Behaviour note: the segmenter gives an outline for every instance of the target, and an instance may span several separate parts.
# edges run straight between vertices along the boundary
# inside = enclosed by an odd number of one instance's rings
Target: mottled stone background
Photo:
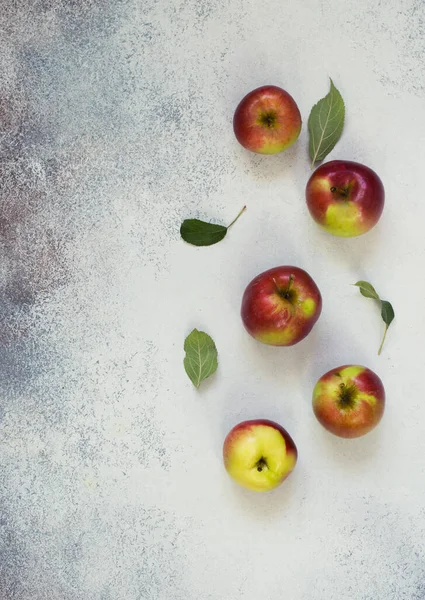
[[[425,596],[425,494],[424,311],[425,17],[424,0],[56,0],[0,0],[0,600],[423,600]],[[347,119],[343,137],[330,157],[362,161],[379,171],[387,190],[387,206],[380,224],[364,238],[339,241],[319,231],[307,214],[302,196],[309,172],[306,126],[297,145],[278,157],[261,157],[245,152],[234,140],[231,123],[234,108],[244,93],[261,84],[274,83],[287,89],[297,99],[305,124],[312,104],[327,92],[330,75],[346,99]],[[299,264],[312,274],[324,293],[324,313],[309,339],[294,348],[281,350],[256,344],[243,332],[238,315],[241,294],[247,282],[260,271],[281,263]],[[380,374],[387,388],[388,406],[383,425],[364,439],[349,442],[332,437],[319,427],[310,411],[310,393],[316,378],[329,368],[348,362],[366,363]],[[271,494],[255,495],[234,487],[221,466],[221,445],[225,434],[237,421],[258,416],[277,419],[291,431],[300,451],[299,465],[286,484]],[[182,369],[183,339],[194,325],[211,333],[221,358],[218,373],[196,393]],[[230,222],[244,203],[249,208],[221,245],[202,249],[186,246],[179,238],[179,223],[187,216]],[[395,306],[396,314],[382,357],[375,356],[382,330],[378,309],[348,284],[365,277]]]

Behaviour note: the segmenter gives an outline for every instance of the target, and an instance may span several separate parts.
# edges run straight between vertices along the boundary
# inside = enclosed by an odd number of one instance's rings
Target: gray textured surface
[[[0,600],[9,600],[371,600],[423,600],[425,596],[425,454],[423,385],[424,211],[422,173],[425,160],[424,1],[255,0],[104,0],[1,0],[0,23],[1,212],[0,217]],[[347,102],[347,121],[343,138],[329,158],[347,158],[370,164],[384,179],[388,200],[382,221],[371,233],[357,240],[335,240],[320,232],[307,216],[302,193],[309,173],[306,126],[297,145],[279,157],[257,157],[246,152],[234,141],[231,124],[234,107],[247,91],[266,82],[283,86],[296,98],[305,122],[312,104],[326,93],[330,74]],[[306,341],[288,351],[262,347],[244,334],[237,311],[244,286],[258,272],[283,262],[307,268],[323,291],[324,309],[319,323]],[[345,362],[365,363],[380,374],[388,391],[388,410],[380,428],[362,440],[348,441],[332,438],[316,424],[309,405],[312,385],[325,370]],[[286,426],[297,442],[301,460],[288,482],[273,494],[257,495],[235,488],[220,463],[223,436],[239,420],[256,417],[274,418]],[[181,368],[183,338],[195,325],[213,335],[220,353],[219,372],[196,393]],[[208,249],[194,249],[179,241],[179,222],[190,215],[229,222],[245,202],[249,209],[222,244]],[[382,329],[376,309],[348,285],[361,278],[370,279],[381,294],[393,302],[397,314],[381,358],[375,355]]]

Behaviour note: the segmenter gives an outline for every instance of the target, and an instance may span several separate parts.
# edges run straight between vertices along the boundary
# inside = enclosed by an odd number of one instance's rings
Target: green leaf
[[[196,219],[185,219],[182,224],[180,230],[181,237],[187,242],[193,245],[200,246],[207,246],[212,245],[222,240],[225,236],[227,232],[227,227],[221,225],[209,223]]]
[[[364,297],[371,298],[379,300],[379,297],[373,286],[369,283],[365,281],[359,281],[354,284],[354,285],[359,287],[360,288],[360,292]]]
[[[388,327],[394,319],[395,315],[393,308],[390,302],[386,301],[381,301],[381,315],[384,322],[387,326]]]
[[[383,337],[378,351],[378,355],[381,354],[384,342],[386,338],[387,331],[395,316],[393,308],[390,302],[385,300],[381,300],[379,296],[373,286],[369,283],[365,281],[359,281],[353,285],[359,287],[361,294],[366,297],[376,300],[380,303],[381,309],[381,316],[385,324],[385,328]]]
[[[195,328],[186,338],[184,344],[184,349],[186,353],[184,360],[184,366],[188,376],[197,389],[200,383],[215,372],[218,366],[217,355],[217,350],[214,342],[210,336],[204,332],[199,331]]]
[[[334,85],[332,79],[330,79],[330,92],[316,104],[312,108],[308,121],[308,127],[310,135],[309,152],[313,167],[316,162],[324,159],[335,146],[339,139],[343,130],[345,115],[345,107],[344,102],[340,93]]]
[[[215,244],[222,240],[226,235],[228,230],[238,219],[242,213],[246,210],[246,206],[244,206],[235,219],[226,227],[222,225],[206,222],[196,219],[187,219],[183,221],[180,230],[181,237],[187,242],[196,246],[207,246]]]

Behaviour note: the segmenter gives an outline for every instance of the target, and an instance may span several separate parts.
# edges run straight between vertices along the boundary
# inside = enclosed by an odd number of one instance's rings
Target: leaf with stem
[[[378,355],[382,354],[381,353],[388,329],[395,316],[393,308],[389,301],[381,301],[381,315],[383,320],[385,324],[385,328],[383,338],[380,347],[378,351]]]
[[[343,99],[340,93],[333,83],[332,79],[330,79],[330,90],[328,94],[314,105],[311,111],[308,121],[308,128],[310,136],[309,147],[309,152],[312,163],[311,166],[313,169],[315,163],[324,159],[335,146],[341,136],[344,124],[345,116],[345,107]]]
[[[385,324],[385,328],[382,340],[378,351],[378,355],[380,355],[382,351],[383,345],[386,338],[387,331],[395,316],[394,310],[390,302],[385,300],[381,300],[379,296],[373,286],[369,283],[365,281],[358,281],[353,285],[359,287],[360,293],[364,296],[376,300],[380,303],[381,311],[381,316]]]

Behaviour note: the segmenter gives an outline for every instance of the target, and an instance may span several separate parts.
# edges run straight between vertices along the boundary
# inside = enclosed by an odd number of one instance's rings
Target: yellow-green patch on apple
[[[297,450],[294,442],[286,430],[278,424],[269,420],[260,419],[241,422],[232,429],[226,437],[223,447],[223,456],[225,467],[230,476],[240,485],[254,491],[269,491],[280,485],[293,470],[297,461]]]

